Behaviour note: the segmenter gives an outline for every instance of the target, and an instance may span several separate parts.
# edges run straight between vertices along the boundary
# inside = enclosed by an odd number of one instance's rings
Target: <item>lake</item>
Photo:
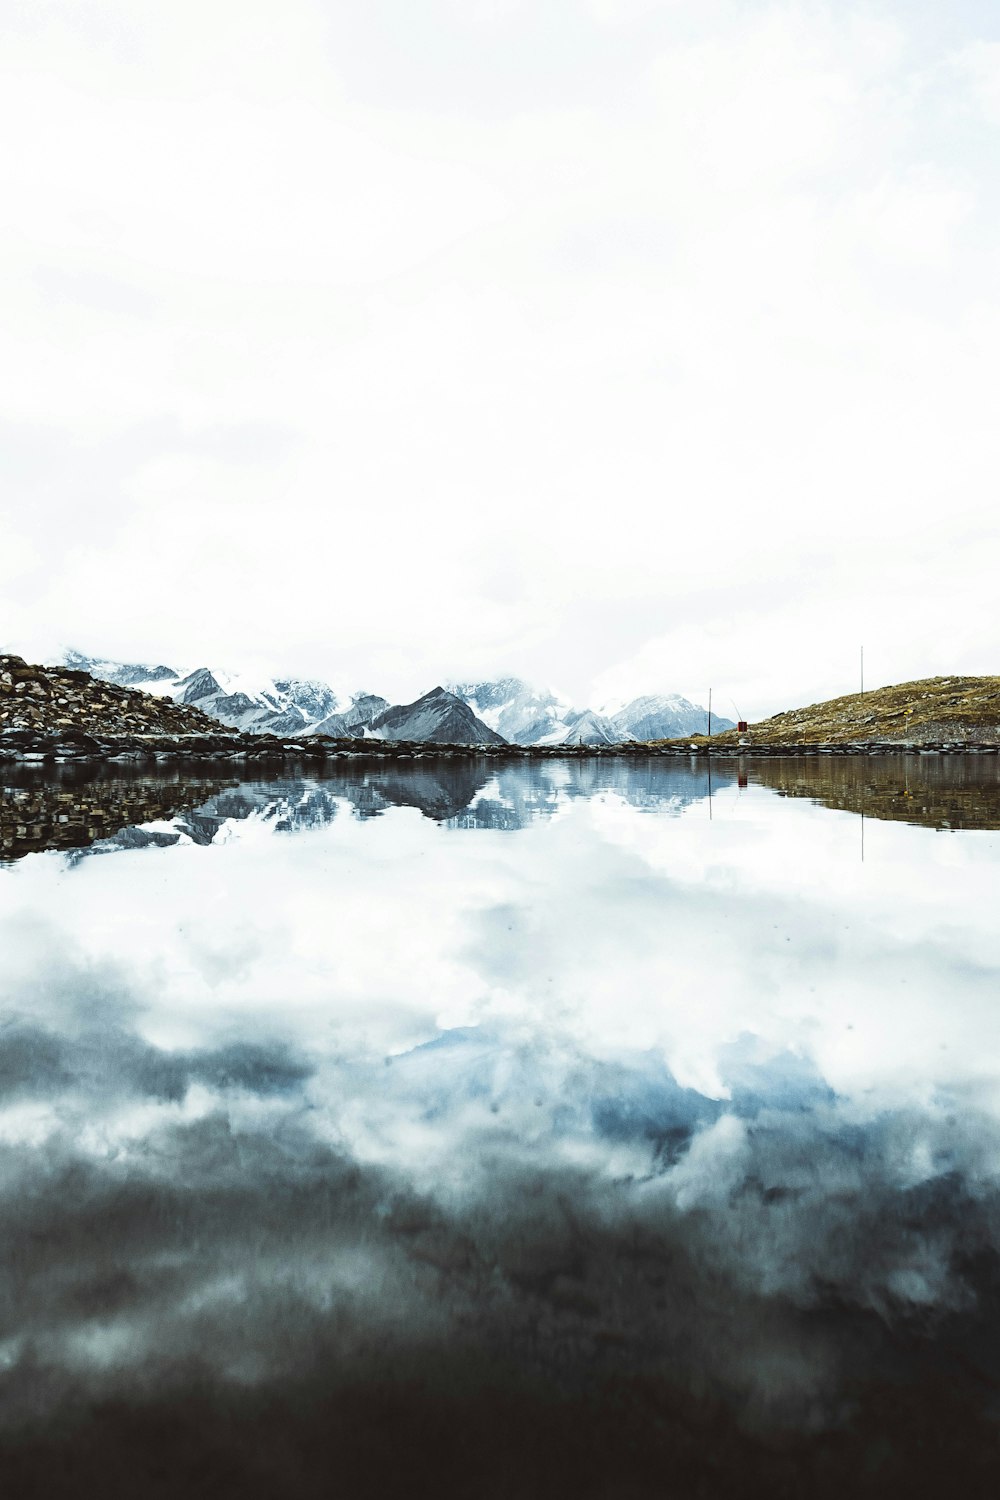
[[[1000,760],[962,755],[723,763],[652,760],[372,763],[321,776],[289,767],[282,779],[0,767],[0,1481],[10,1497],[449,1496],[505,1500],[540,1497],[983,1496],[1000,1487]]]

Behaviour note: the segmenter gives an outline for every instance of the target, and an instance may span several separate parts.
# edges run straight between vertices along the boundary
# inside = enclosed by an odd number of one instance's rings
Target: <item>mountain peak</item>
[[[438,685],[412,703],[391,708],[375,719],[371,726],[374,734],[390,740],[416,740],[435,743],[491,744],[507,743],[503,737],[478,718],[466,702]]]
[[[707,710],[676,694],[648,694],[634,698],[623,707],[607,717],[618,732],[640,741],[654,740],[707,732],[708,722]],[[733,722],[714,713],[712,717],[713,729],[733,728]]]
[[[469,706],[477,717],[506,741],[526,745],[540,742],[553,734],[561,734],[567,727],[567,715],[572,711],[569,702],[549,689],[536,686],[521,678],[509,676],[493,681],[454,683],[451,692]]]

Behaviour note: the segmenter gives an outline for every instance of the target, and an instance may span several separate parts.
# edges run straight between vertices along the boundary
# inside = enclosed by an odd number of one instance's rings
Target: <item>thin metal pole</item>
[[[863,705],[864,691],[864,649],[861,645],[860,652],[860,666],[861,688],[861,695],[862,703]]]
[[[711,737],[712,701],[712,689],[710,686],[708,697],[708,725],[707,729],[708,737]]]

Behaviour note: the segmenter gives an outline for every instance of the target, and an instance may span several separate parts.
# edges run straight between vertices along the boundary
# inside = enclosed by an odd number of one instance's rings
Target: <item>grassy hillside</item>
[[[1000,677],[936,677],[879,688],[864,694],[856,693],[779,714],[751,725],[751,741],[773,745],[885,740],[919,743],[934,740],[1000,742]],[[711,744],[732,745],[739,741],[735,730],[712,736]],[[708,743],[705,736],[693,736],[679,743]]]

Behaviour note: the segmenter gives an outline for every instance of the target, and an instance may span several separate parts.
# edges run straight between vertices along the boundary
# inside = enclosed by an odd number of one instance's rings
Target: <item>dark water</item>
[[[5,1497],[493,1497],[993,1496],[1000,1487],[1000,769],[995,756],[697,766],[657,762],[445,763],[266,782],[0,771],[0,1486]]]

